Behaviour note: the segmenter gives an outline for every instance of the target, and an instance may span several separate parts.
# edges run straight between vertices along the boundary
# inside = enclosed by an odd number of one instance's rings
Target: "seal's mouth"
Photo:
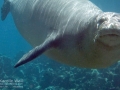
[[[102,42],[104,45],[111,46],[115,46],[120,45],[120,33],[112,32],[113,31],[105,33],[104,31],[101,31],[101,33],[99,32],[100,33],[96,35],[96,41]]]
[[[102,37],[108,36],[113,37],[119,37],[119,35],[113,34],[106,34],[108,35],[99,36]]]
[[[111,24],[113,23],[106,24],[106,22],[103,22],[98,28],[98,32],[96,34],[95,41],[98,41],[105,45],[110,46],[111,47],[120,45],[120,27],[119,29],[118,24]]]
[[[107,37],[112,37],[110,38],[115,37],[120,37],[120,33],[114,32],[113,31],[106,33],[104,32],[100,33],[99,36],[100,38]]]

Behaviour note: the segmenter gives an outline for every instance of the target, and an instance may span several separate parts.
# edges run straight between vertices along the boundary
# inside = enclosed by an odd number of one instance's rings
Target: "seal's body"
[[[55,60],[64,63],[71,65],[80,67],[93,68],[101,68],[109,66],[116,62],[120,59],[120,15],[116,13],[112,13],[112,12],[105,13],[92,3],[88,0],[5,0],[5,1],[2,8],[2,19],[3,21],[6,17],[9,11],[11,12],[15,23],[19,31],[23,36],[31,45],[35,47],[35,48],[21,58],[17,64],[14,66],[16,67],[21,65],[29,61],[30,61],[43,53],[44,53]]]

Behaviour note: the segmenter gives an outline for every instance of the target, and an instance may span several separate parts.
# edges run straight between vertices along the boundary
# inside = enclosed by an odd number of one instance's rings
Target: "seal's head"
[[[98,41],[104,44],[104,45],[111,46],[116,46],[120,45],[120,14],[111,12],[106,12],[104,13],[103,13],[99,15],[98,16],[96,20],[97,22],[97,33],[96,31],[94,40],[95,42]]]

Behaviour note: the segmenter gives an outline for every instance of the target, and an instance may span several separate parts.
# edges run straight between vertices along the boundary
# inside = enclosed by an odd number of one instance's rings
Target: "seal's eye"
[[[97,21],[99,22],[97,23],[102,24],[106,19],[107,18],[103,17]]]
[[[113,17],[117,20],[116,21],[120,22],[120,14],[115,14],[111,17]]]
[[[119,15],[120,14],[115,14],[111,17],[118,17]]]
[[[120,22],[120,19],[118,19],[118,22]]]
[[[107,17],[102,17],[98,19],[97,28],[101,28],[100,27],[103,23],[103,22],[107,21]]]

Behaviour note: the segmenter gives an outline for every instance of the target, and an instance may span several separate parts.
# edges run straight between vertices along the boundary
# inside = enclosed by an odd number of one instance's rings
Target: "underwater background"
[[[103,69],[92,69],[80,68],[72,67],[62,64],[59,63],[43,55],[39,57],[35,60],[22,66],[17,68],[13,68],[14,65],[24,53],[28,52],[33,47],[28,43],[27,43],[25,39],[21,36],[16,28],[12,18],[11,14],[9,14],[4,22],[0,20],[0,90],[120,90],[120,62],[119,62],[115,64],[110,67]],[[120,13],[120,0],[89,0],[94,3],[104,11],[109,11],[116,12]],[[2,5],[4,0],[0,0],[0,8]]]

